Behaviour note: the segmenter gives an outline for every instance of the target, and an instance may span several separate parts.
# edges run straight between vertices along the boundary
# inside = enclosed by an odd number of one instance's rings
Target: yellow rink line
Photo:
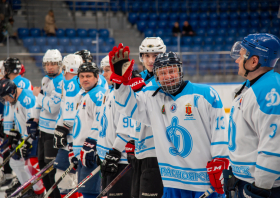
[[[226,113],[230,113],[230,108],[224,108],[225,112]]]

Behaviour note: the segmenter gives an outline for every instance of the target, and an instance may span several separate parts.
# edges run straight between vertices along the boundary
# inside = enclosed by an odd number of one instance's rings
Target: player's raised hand
[[[122,43],[121,42],[117,48],[116,45],[110,53],[109,51],[109,61],[112,72],[113,72],[110,78],[114,83],[128,85],[128,83],[131,78],[133,67],[135,61],[134,60],[130,60],[129,56],[130,52],[130,50],[128,46],[125,47],[124,48]]]

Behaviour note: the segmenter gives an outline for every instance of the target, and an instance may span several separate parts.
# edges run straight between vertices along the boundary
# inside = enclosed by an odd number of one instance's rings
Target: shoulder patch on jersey
[[[77,95],[81,89],[80,88],[79,83],[78,85],[77,81],[75,77],[73,78],[72,79],[67,81],[68,80],[64,80],[64,88],[66,91],[66,96],[69,97],[73,97]]]
[[[18,87],[22,89],[27,89],[29,88],[31,83],[30,82],[29,80],[19,75],[20,76],[18,76],[13,80],[14,82],[17,86]]]
[[[63,78],[62,72],[60,75],[56,76],[53,80],[54,87],[56,92],[59,93],[60,93],[62,92]]]
[[[28,109],[33,108],[35,105],[36,99],[32,92],[32,91],[25,89],[23,89],[18,99],[18,100],[22,106]]]
[[[280,115],[280,74],[277,73],[272,70],[263,75],[255,84],[251,87],[255,95],[258,105],[259,103],[260,109],[261,111],[267,114],[271,114]]]
[[[101,106],[102,104],[102,100],[104,95],[106,91],[103,87],[99,86],[97,86],[88,93],[91,99],[95,104],[97,106]]]

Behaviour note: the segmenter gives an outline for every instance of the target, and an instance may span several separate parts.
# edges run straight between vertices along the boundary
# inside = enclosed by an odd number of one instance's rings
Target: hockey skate
[[[13,183],[12,187],[8,188],[5,192],[6,193],[6,197],[13,193],[17,188],[21,186],[21,185],[17,178],[13,178]]]
[[[4,179],[3,182],[0,187],[0,192],[3,192],[9,189],[13,188],[13,186],[14,186],[18,183],[18,179],[13,175],[12,174],[8,174]]]

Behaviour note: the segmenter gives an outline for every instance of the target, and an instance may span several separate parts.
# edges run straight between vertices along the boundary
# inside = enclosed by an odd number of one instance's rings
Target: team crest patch
[[[80,103],[77,103],[76,107],[76,111],[77,110]]]
[[[171,105],[170,110],[172,113],[175,113],[177,109],[177,105],[175,103]]]
[[[17,113],[19,113],[18,106],[17,108]]]
[[[162,114],[165,114],[165,106],[163,105],[161,110]]]
[[[186,116],[185,120],[195,120],[194,116],[193,118],[192,105],[189,103],[188,102],[185,106],[185,114],[186,112],[185,116]]]
[[[242,96],[239,101],[239,104],[238,109],[240,109],[242,103],[243,97],[244,96]]]
[[[86,105],[86,101],[84,101],[83,104],[83,109],[85,109]]]
[[[105,104],[106,96],[104,96],[103,103],[104,104]]]

